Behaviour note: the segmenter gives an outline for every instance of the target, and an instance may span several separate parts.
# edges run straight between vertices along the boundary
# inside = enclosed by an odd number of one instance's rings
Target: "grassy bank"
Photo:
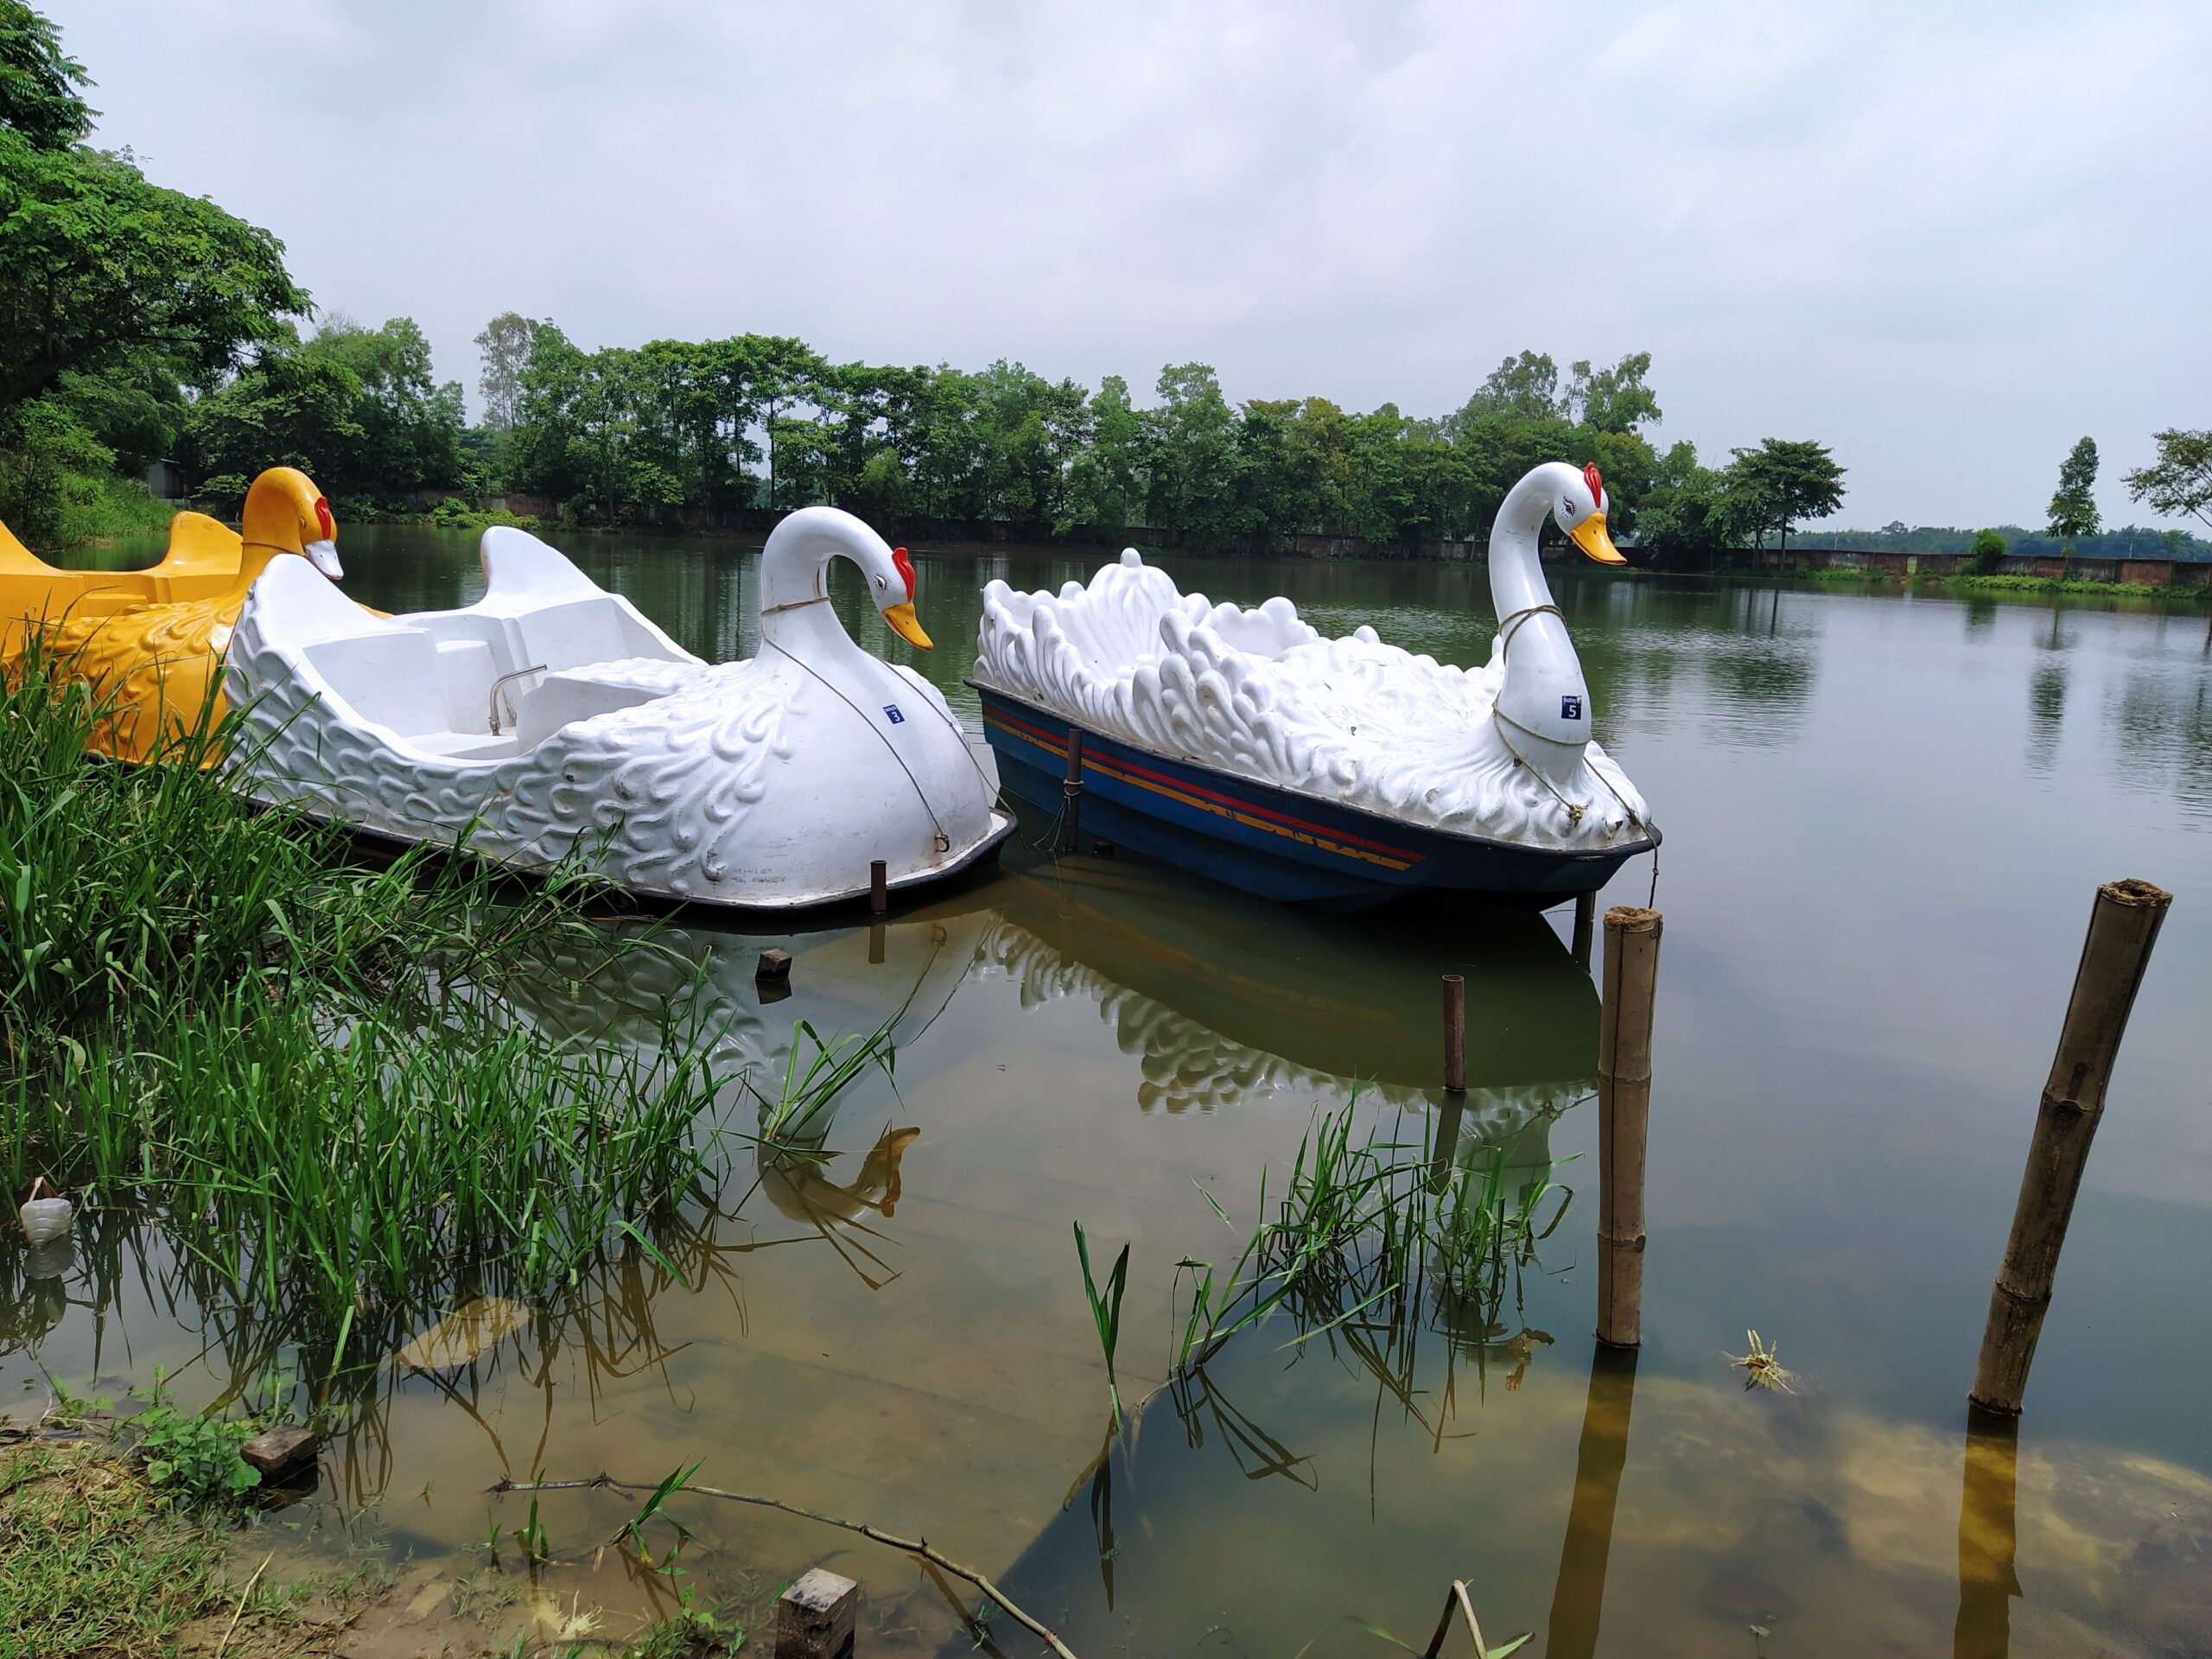
[[[2212,601],[2212,587],[2181,588],[2074,578],[2048,578],[2009,574],[1906,576],[1862,568],[1797,569],[1787,570],[1744,567],[1691,573],[1706,578],[1735,582],[1810,583],[1825,588],[1966,595],[1981,594],[2036,597],[2069,595],[2151,599],[2177,605],[2202,605]]]
[[[740,1650],[743,1631],[687,1611],[620,1639],[549,1640],[518,1594],[499,1595],[474,1574],[433,1603],[434,1618],[425,1624],[385,1558],[361,1552],[302,1576],[269,1572],[274,1541],[251,1510],[190,1504],[149,1480],[143,1465],[101,1434],[79,1440],[25,1442],[0,1452],[0,1656],[177,1656],[197,1659],[280,1659],[434,1650],[460,1659],[588,1653],[621,1659],[707,1659]],[[412,1612],[403,1634],[389,1627]]]

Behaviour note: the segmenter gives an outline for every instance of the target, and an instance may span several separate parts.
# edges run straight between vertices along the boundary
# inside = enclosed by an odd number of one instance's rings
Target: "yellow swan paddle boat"
[[[263,471],[247,493],[238,533],[200,512],[180,513],[173,522],[168,552],[159,564],[140,571],[71,571],[48,566],[0,526],[0,671],[13,671],[34,632],[42,633],[45,651],[111,697],[93,747],[118,759],[153,759],[178,734],[194,728],[205,709],[211,722],[225,712],[220,682],[224,651],[250,588],[271,561],[285,554],[303,556],[326,577],[342,576],[329,505],[309,478],[297,468],[281,467]]]

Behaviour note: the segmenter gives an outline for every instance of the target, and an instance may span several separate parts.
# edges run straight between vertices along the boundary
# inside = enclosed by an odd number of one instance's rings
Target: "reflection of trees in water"
[[[1679,684],[1693,673],[1702,678],[1708,696],[1707,721],[1723,741],[1738,747],[1776,747],[1792,741],[1812,696],[1821,632],[1806,595],[1785,593],[1777,586],[1672,588],[1657,582],[1613,584],[1622,595],[1605,630],[1575,640],[1600,718],[1618,721],[1618,731],[1666,729]]]
[[[2128,673],[2117,694],[2107,696],[2106,721],[2116,753],[2126,763],[2113,769],[2123,786],[2174,795],[2199,810],[2212,806],[2212,672],[2197,664],[2174,670],[2145,669]]]
[[[2030,726],[2027,762],[2031,769],[2040,773],[2050,771],[2056,756],[2063,725],[2068,684],[2068,666],[2064,658],[2052,654],[2037,661],[2031,671],[2029,683]]]

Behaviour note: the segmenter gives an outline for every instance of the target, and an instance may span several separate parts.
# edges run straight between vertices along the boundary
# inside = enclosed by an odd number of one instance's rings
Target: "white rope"
[[[1578,824],[1589,804],[1569,802],[1541,771],[1526,760],[1503,729],[1508,726],[1538,741],[1554,741],[1505,715],[1494,700],[1491,713],[1501,740],[1517,765],[1529,770],[1568,812],[1571,824]],[[1502,661],[1508,655],[1512,639],[1528,618],[1547,613],[1565,620],[1558,605],[1548,602],[1516,610],[1501,620],[1499,653]],[[1585,760],[1586,769],[1601,783],[1620,804],[1630,823],[1640,830],[1649,831],[1639,815],[1599,768]]]
[[[884,733],[878,729],[874,720],[837,687],[804,660],[764,635],[762,643],[776,650],[817,680],[860,717],[867,728],[882,742],[906,776],[935,827],[938,853],[944,854],[952,851],[951,842],[927,796],[901,754]]]

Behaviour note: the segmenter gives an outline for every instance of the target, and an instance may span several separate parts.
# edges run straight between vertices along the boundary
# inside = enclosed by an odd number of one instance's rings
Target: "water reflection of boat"
[[[938,908],[917,917],[798,933],[766,933],[703,927],[652,927],[646,942],[607,963],[566,956],[529,980],[504,988],[505,1000],[518,1014],[542,1027],[645,1051],[658,1049],[671,1036],[696,1039],[683,1058],[708,1061],[736,1088],[741,1072],[759,1089],[773,1092],[804,1022],[827,1041],[885,1030],[894,1046],[912,1042],[931,1026],[965,978],[990,929],[988,912]],[[793,960],[787,985],[768,992],[754,979],[760,952],[772,946],[788,952]]]
[[[1409,918],[1385,936],[1351,921],[1210,893],[1201,908],[1173,881],[1142,867],[1082,860],[1013,875],[995,890],[1002,918],[986,946],[990,961],[1018,982],[1027,1006],[1072,996],[1090,999],[1146,1071],[1138,1100],[1146,1109],[1204,1109],[1266,1092],[1344,1097],[1357,1085],[1393,1104],[1420,1109],[1440,1098],[1440,972],[1458,971],[1467,980],[1470,1097],[1465,1135],[1484,1141],[1586,1092],[1594,1053],[1597,1003],[1593,987],[1540,918],[1508,914],[1486,917],[1478,943],[1448,918]]]

